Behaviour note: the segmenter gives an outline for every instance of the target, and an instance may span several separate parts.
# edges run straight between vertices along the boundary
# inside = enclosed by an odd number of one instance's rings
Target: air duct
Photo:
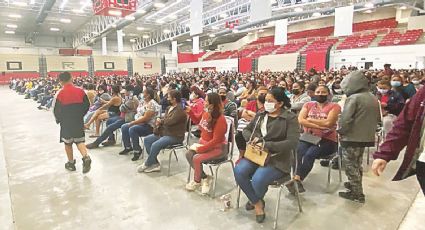
[[[46,0],[44,3],[37,16],[36,21],[37,24],[42,24],[47,16],[49,11],[51,10],[53,6],[56,2],[56,0]]]

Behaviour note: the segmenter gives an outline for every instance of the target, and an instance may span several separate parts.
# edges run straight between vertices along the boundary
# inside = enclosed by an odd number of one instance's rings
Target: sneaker
[[[352,201],[361,203],[365,203],[365,198],[364,194],[357,194],[351,191],[347,191],[343,192],[339,192],[339,196],[342,198],[347,199]]]
[[[88,173],[90,171],[91,167],[91,160],[89,156],[84,157],[82,158],[83,164],[83,173]]]
[[[192,181],[185,185],[186,190],[190,191],[194,191],[198,189],[201,185],[201,183],[198,183],[194,181]]]
[[[134,151],[134,155],[132,159],[130,160],[135,161],[139,160],[140,157],[142,153],[141,151],[139,152]]]
[[[106,147],[115,145],[116,143],[116,141],[114,140],[109,140],[107,141],[102,143],[102,146]]]
[[[123,151],[119,152],[119,155],[126,155],[132,151],[131,147],[130,149],[124,149]]]
[[[211,188],[210,186],[213,179],[211,176],[207,176],[207,178],[201,180],[201,193],[204,194],[204,195],[209,193]]]
[[[155,172],[159,172],[161,171],[161,167],[160,164],[152,164],[154,165],[148,166],[146,167],[143,172],[148,173]]]
[[[65,165],[65,169],[69,170],[70,171],[76,171],[76,167],[75,166],[76,162],[75,159],[71,162],[68,161]]]
[[[144,172],[146,168],[148,168],[145,164],[145,162],[143,162],[139,167],[138,165],[137,171],[140,173]]]
[[[89,143],[91,144],[87,144],[86,147],[88,149],[94,149],[100,147],[98,145],[94,143]]]

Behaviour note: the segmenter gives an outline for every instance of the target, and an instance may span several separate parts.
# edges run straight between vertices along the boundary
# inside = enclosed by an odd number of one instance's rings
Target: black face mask
[[[327,95],[316,95],[315,97],[314,95],[315,101],[317,101],[319,103],[325,103],[327,100]]]
[[[298,89],[293,89],[292,92],[294,95],[299,95],[300,94],[300,90]]]
[[[224,102],[226,99],[226,95],[220,95],[221,100]]]
[[[263,95],[259,95],[258,98],[259,102],[263,104],[265,104],[265,97],[267,96]]]

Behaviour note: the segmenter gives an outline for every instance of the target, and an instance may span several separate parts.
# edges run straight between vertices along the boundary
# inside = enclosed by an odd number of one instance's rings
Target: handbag
[[[314,135],[310,133],[306,132],[305,132],[301,134],[299,140],[305,142],[315,145],[319,145],[320,142],[322,138]]]
[[[264,139],[263,141],[263,145],[261,146],[256,144],[252,144],[252,139],[255,131],[260,119],[260,116],[257,121],[253,130],[245,151],[244,158],[245,158],[256,164],[260,166],[264,166],[268,158],[269,153],[264,149]]]

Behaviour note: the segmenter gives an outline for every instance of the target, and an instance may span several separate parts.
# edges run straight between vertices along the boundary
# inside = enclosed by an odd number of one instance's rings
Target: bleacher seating
[[[379,46],[384,46],[403,45],[407,45],[416,43],[419,39],[422,34],[423,34],[423,29],[418,29],[420,30],[408,30],[403,34],[402,34],[398,32],[391,32],[384,37],[379,43]]]
[[[365,36],[359,35],[354,35],[346,37],[345,40],[338,45],[337,49],[346,49],[363,48],[368,47],[373,40],[377,37],[377,35],[373,33],[374,34],[364,35]]]
[[[275,50],[279,48],[281,46],[277,46],[271,45],[273,46],[269,46],[261,48],[252,53],[249,57],[252,58],[257,58],[264,55],[268,55],[272,54]]]
[[[375,30],[391,28],[396,28],[398,24],[398,23],[395,18],[388,18],[390,19],[385,19],[369,21],[364,22],[356,23],[353,24],[353,32],[357,32],[369,30]]]
[[[323,39],[319,39],[315,41],[308,45],[303,53],[315,51],[324,51],[328,49],[332,46],[336,44],[338,41],[338,39],[336,38],[325,38]]]
[[[292,42],[278,48],[275,52],[277,54],[293,53],[297,52],[305,46],[307,45],[307,42],[303,41],[304,42]]]
[[[288,33],[288,39],[297,39],[313,37],[326,37],[331,36],[334,30],[334,27],[327,27],[325,28],[316,29],[310,30],[300,31],[298,32]]]

